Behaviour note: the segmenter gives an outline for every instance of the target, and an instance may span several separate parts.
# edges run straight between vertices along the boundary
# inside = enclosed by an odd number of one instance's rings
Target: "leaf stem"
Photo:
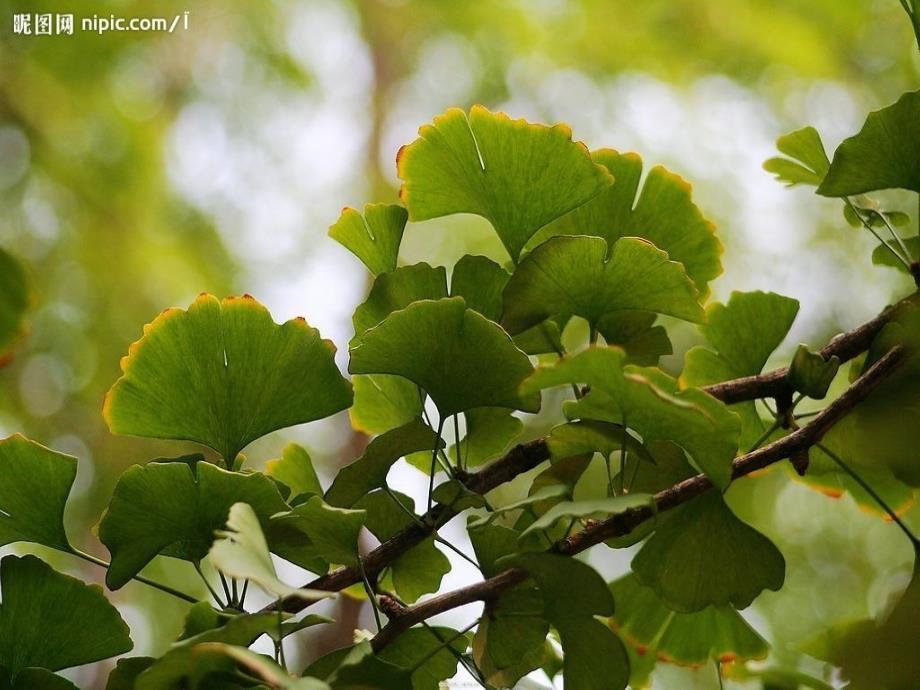
[[[835,453],[821,443],[817,443],[816,446],[827,455],[847,474],[855,481],[869,494],[897,525],[905,534],[910,540],[915,549],[920,549],[920,541],[898,515],[876,491],[857,473]]]
[[[463,636],[479,624],[480,620],[479,618],[465,628],[449,638],[437,647],[427,654],[409,670],[409,674],[411,675],[431,659],[439,653],[446,647],[450,646],[455,641]]]
[[[845,203],[848,207],[860,221],[865,228],[903,265],[909,272],[910,268],[908,260],[904,257],[882,238],[870,224],[855,207],[848,197],[844,197]]]
[[[382,629],[382,624],[375,591],[370,582],[365,569],[362,557],[358,556],[357,560],[358,566],[366,593],[372,606],[373,613],[378,632]],[[279,615],[283,609],[279,606]]]
[[[433,495],[435,476],[435,468],[438,455],[438,448],[445,420],[441,419],[438,426],[435,443],[432,453],[427,503],[427,510],[430,511],[433,506]]]
[[[155,581],[138,574],[131,578],[142,583],[190,603],[197,603],[198,600],[194,597],[164,584]],[[110,563],[80,550],[75,547],[71,546],[69,550],[65,552],[106,569],[110,568]]]
[[[221,573],[218,569],[218,573],[228,604],[232,601],[231,593],[227,582],[222,572]]]
[[[454,414],[453,417],[454,437],[456,453],[457,457],[456,458],[457,467],[462,470],[465,470],[462,460],[462,449],[460,443],[460,434],[459,429],[458,414]]]
[[[229,604],[229,600],[226,605],[220,598],[217,593],[213,588],[203,572],[198,561],[193,561],[193,565],[200,578],[204,583],[209,592],[217,604],[222,608]]]

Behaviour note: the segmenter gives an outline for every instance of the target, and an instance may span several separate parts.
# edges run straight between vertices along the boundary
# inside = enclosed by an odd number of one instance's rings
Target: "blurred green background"
[[[818,127],[830,148],[858,129],[867,111],[888,104],[920,82],[920,58],[898,0],[499,0],[472,3],[449,0],[115,2],[2,2],[0,12],[0,245],[27,262],[37,296],[28,338],[0,374],[0,437],[17,431],[81,459],[67,526],[74,542],[105,556],[91,534],[121,470],[133,463],[184,450],[182,445],[111,436],[100,418],[102,397],[119,373],[119,359],[161,308],[188,305],[198,292],[254,294],[281,320],[300,314],[339,344],[342,367],[352,312],[367,286],[363,268],[324,234],[343,206],[395,200],[395,153],[419,127],[448,106],[479,104],[543,122],[566,121],[587,145],[638,151],[649,165],[661,162],[694,183],[694,196],[725,242],[725,274],[713,284],[714,299],[725,299],[732,289],[769,289],[801,299],[803,310],[780,359],[799,341],[820,345],[834,332],[857,324],[909,289],[906,279],[870,264],[871,239],[846,227],[837,204],[800,189],[785,190],[760,169],[778,135],[808,123]],[[785,590],[761,597],[750,618],[775,644],[775,659],[821,673],[821,665],[800,657],[795,646],[830,621],[876,613],[907,580],[911,550],[888,524],[859,510],[849,498],[830,500],[774,473],[733,493],[735,507],[781,546],[790,564]],[[484,222],[463,218],[409,225],[404,260],[447,261],[469,251],[504,257]],[[178,631],[182,607],[133,583],[113,597],[133,627],[139,653],[161,650]],[[249,450],[255,465],[275,455],[288,439],[302,440],[327,469],[353,458],[361,445],[344,416],[274,435]],[[91,33],[78,28],[82,16],[171,16],[190,10],[190,28],[172,33]],[[13,14],[72,13],[78,26],[73,36],[14,36]],[[657,675],[658,688],[715,687],[713,670],[666,669]],[[306,639],[302,657],[350,639],[350,629],[332,639]],[[53,557],[56,563],[88,579],[101,579],[101,571]],[[105,669],[88,668],[74,674],[82,688],[95,686]],[[184,565],[153,566],[196,588]],[[610,575],[629,559],[593,554]],[[458,585],[474,575],[460,568],[444,584]],[[367,613],[340,611],[363,626]],[[675,342],[686,348],[696,336],[686,331]]]

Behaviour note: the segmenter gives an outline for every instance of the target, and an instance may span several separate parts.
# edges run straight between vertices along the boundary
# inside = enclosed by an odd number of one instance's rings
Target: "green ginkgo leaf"
[[[524,245],[537,230],[594,197],[612,183],[612,177],[605,168],[593,162],[583,144],[572,141],[571,129],[561,124],[550,127],[512,119],[501,113],[492,113],[480,106],[474,106],[468,115],[457,107],[450,109],[419,130],[419,139],[401,149],[397,158],[398,175],[403,182],[399,197],[407,206],[410,220],[420,221],[458,213],[478,214],[490,221],[513,261],[517,260]]]
[[[330,690],[330,686],[317,678],[301,678],[293,676],[284,668],[266,656],[257,653],[245,647],[215,642],[206,642],[197,646],[195,651],[200,655],[209,654],[224,655],[248,671],[250,675],[258,678],[265,682],[268,687],[278,690]]]
[[[422,415],[424,394],[420,390],[417,384],[403,377],[384,374],[356,375],[351,378],[354,389],[354,403],[348,412],[354,429],[369,435],[380,434],[408,423]]]
[[[292,587],[283,582],[278,578],[266,540],[261,528],[259,519],[252,507],[245,503],[235,503],[230,509],[225,529],[216,531],[216,539],[208,554],[211,562],[219,571],[233,578],[251,581],[276,598],[294,597],[310,601],[335,596],[333,592]]]
[[[539,392],[519,395],[518,386],[534,370],[527,356],[515,347],[510,338],[498,325],[466,306],[463,298],[423,300],[391,314],[378,325],[365,333],[351,349],[349,371],[354,374],[391,374],[401,376],[417,384],[432,398],[443,419],[450,415],[481,407],[501,407],[536,412],[540,406]]]
[[[510,277],[509,273],[497,263],[483,256],[465,255],[455,264],[451,277],[451,296],[463,297],[468,307],[477,311],[490,320],[499,322],[502,310],[502,293]]]
[[[399,459],[414,452],[444,447],[444,443],[432,429],[418,418],[405,425],[382,434],[371,441],[362,456],[339,471],[325,496],[325,500],[331,505],[349,508],[371,491],[385,486],[387,474],[394,463]]]
[[[77,458],[55,452],[16,433],[0,442],[0,546],[18,542],[31,542],[67,551],[70,547],[63,522],[66,503],[77,472]]]
[[[325,573],[331,564],[353,566],[357,564],[359,534],[364,524],[366,516],[365,511],[340,508],[328,505],[319,495],[314,495],[288,512],[274,515],[267,529],[272,551],[287,560],[315,573]]]
[[[406,631],[378,654],[379,658],[395,666],[412,671],[411,688],[405,690],[440,690],[442,683],[457,674],[458,656],[465,653],[469,645],[468,638],[451,628],[440,626],[413,627]]]
[[[120,478],[106,512],[99,526],[99,537],[113,556],[105,581],[112,590],[124,585],[156,556],[162,554],[196,562],[206,556],[214,540],[214,531],[223,528],[232,504],[243,502],[253,507],[265,526],[270,516],[288,510],[274,481],[259,473],[245,474],[229,472],[206,462],[198,462],[193,469],[187,463],[153,463],[129,468]]]
[[[229,466],[247,444],[271,431],[322,418],[351,406],[351,387],[334,365],[334,346],[299,318],[277,326],[266,309],[249,296],[220,300],[203,294],[186,311],[169,308],[144,328],[144,336],[130,347],[128,355],[122,359],[123,374],[106,395],[104,417],[113,433],[196,441],[219,451]]]
[[[356,310],[352,318],[356,343],[367,330],[377,325],[393,312],[402,309],[419,300],[437,300],[448,296],[447,279],[446,270],[442,267],[432,267],[424,262],[415,265],[401,267],[392,272],[377,276],[366,300]]]
[[[620,452],[625,445],[627,452],[647,462],[655,462],[643,444],[625,429],[622,425],[599,421],[587,420],[567,423],[554,427],[547,438],[547,442],[553,462],[580,455],[598,453],[608,459],[614,452]]]
[[[850,196],[877,190],[898,188],[920,192],[920,91],[906,92],[893,104],[869,114],[860,132],[842,142],[836,151],[828,173],[817,191],[824,196],[839,197]]]
[[[396,270],[400,244],[408,217],[407,211],[399,205],[367,204],[364,209],[364,215],[352,208],[344,208],[337,222],[329,228],[329,236],[341,244],[359,258],[374,276]]]
[[[627,575],[610,584],[610,588],[617,603],[617,610],[610,623],[626,642],[635,649],[640,656],[651,656],[661,661],[683,665],[697,666],[713,661],[728,663],[764,658],[768,654],[769,645],[745,620],[735,609],[727,605],[711,606],[694,613],[679,613],[667,607],[652,588],[641,585],[634,575]]]
[[[294,500],[297,496],[323,494],[322,489],[310,456],[306,449],[295,443],[290,443],[283,450],[281,458],[270,460],[266,462],[266,474],[278,481],[290,490],[289,498]]]
[[[706,312],[706,322],[699,327],[710,346],[695,346],[687,352],[680,381],[683,386],[698,387],[732,379],[759,374],[774,351],[786,337],[799,310],[798,300],[767,292],[740,292],[734,291],[726,304],[715,303],[708,306]],[[741,445],[747,449],[763,434],[764,426],[754,402],[743,402],[730,407],[740,415],[742,426]]]
[[[26,331],[24,317],[30,301],[30,293],[29,284],[24,270],[20,263],[4,250],[0,248],[0,368],[11,359],[11,349]]]
[[[564,518],[568,520],[591,517],[602,519],[637,508],[646,507],[654,510],[655,504],[652,495],[636,493],[632,494],[589,500],[564,501],[555,505],[542,515],[521,533],[519,538],[522,543],[534,546],[539,544],[539,538],[541,534],[545,533]]]
[[[766,161],[763,166],[765,170],[775,175],[777,179],[790,185],[805,184],[816,187],[821,184],[827,174],[830,164],[820,135],[814,127],[805,127],[780,137],[776,143],[777,149],[787,157],[775,157]]]
[[[764,589],[779,590],[785,579],[785,560],[774,544],[766,537],[736,517],[718,492],[710,491],[659,517],[657,529],[632,561],[632,569],[642,584],[651,587],[668,607],[683,613],[697,612],[711,605],[720,606],[730,604],[739,609],[747,607]]]
[[[532,248],[552,235],[591,235],[603,237],[610,246],[623,237],[642,237],[667,253],[670,259],[681,263],[703,297],[708,296],[708,283],[722,273],[721,260],[722,246],[715,234],[714,225],[706,219],[692,200],[691,187],[684,179],[661,166],[654,166],[648,173],[640,193],[639,188],[643,166],[642,158],[634,153],[622,153],[609,149],[602,149],[591,153],[595,162],[606,167],[615,178],[615,183],[593,199],[552,224],[537,235],[530,244]]]
[[[643,366],[656,366],[661,356],[673,354],[673,347],[667,332],[663,326],[654,324],[658,315],[652,312],[624,310],[609,313],[600,319],[596,327],[608,345],[620,347],[626,352],[628,363]]]
[[[835,377],[839,368],[839,357],[833,356],[826,361],[820,354],[811,352],[803,343],[797,349],[789,368],[788,379],[794,390],[814,399],[823,399]]]
[[[621,349],[594,347],[574,356],[563,358],[554,366],[541,367],[521,386],[524,393],[561,385],[586,384],[592,389],[589,394],[566,409],[566,416],[622,424],[637,431],[644,441],[661,440],[673,441],[685,449],[697,465],[717,486],[726,487],[731,479],[731,464],[738,447],[739,420],[723,404],[700,390],[692,388],[679,390],[676,381],[657,369],[624,365],[625,354]]]
[[[466,424],[466,433],[458,445],[452,445],[448,450],[448,456],[455,461],[461,461],[463,469],[480,466],[505,453],[522,432],[524,427],[523,422],[506,409],[498,408],[477,408],[464,413]]]
[[[621,238],[610,247],[603,238],[582,236],[576,237],[561,236],[551,238],[536,248],[523,259],[504,290],[502,324],[510,334],[520,333],[553,316],[576,315],[585,318],[595,330],[603,318],[621,311],[638,310],[666,314],[690,321],[700,322],[705,315],[698,301],[698,292],[681,264],[668,260],[668,255],[647,241],[637,238]]]
[[[547,553],[517,555],[502,562],[507,565],[524,569],[536,583],[543,598],[543,615],[559,632],[564,653],[563,676],[566,690],[596,690],[601,687],[615,690],[626,687],[629,677],[629,666],[626,651],[618,637],[594,617],[614,614],[614,600],[599,574],[586,564],[574,559]]]
[[[128,627],[116,609],[107,601],[99,585],[88,585],[77,579],[57,572],[35,556],[20,557],[9,555],[0,560],[0,589],[2,596],[0,607],[0,664],[9,675],[8,680],[15,685],[16,678],[26,668],[39,668],[55,671],[96,661],[125,653],[133,647]]]
[[[413,688],[412,673],[407,669],[399,667],[374,654],[369,641],[364,641],[352,646],[335,650],[317,659],[304,671],[304,675],[324,679],[333,690],[409,690]]]

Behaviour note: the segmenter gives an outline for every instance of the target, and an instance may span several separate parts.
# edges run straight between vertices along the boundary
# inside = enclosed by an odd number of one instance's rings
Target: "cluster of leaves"
[[[798,401],[825,398],[838,373],[840,360],[799,348],[772,419],[764,420],[753,400],[727,405],[703,389],[712,384],[758,375],[785,337],[799,308],[795,300],[767,292],[734,293],[726,304],[706,304],[710,282],[721,273],[719,241],[682,178],[659,166],[645,174],[639,156],[607,149],[590,152],[562,125],[544,127],[477,108],[444,112],[398,155],[401,204],[346,209],[329,234],[362,260],[375,279],[367,297],[354,313],[347,380],[335,366],[333,345],[300,318],[278,325],[254,298],[200,296],[187,310],[167,309],[150,324],[122,361],[123,374],[105,397],[104,416],[113,433],[198,442],[210,452],[134,465],[119,479],[97,533],[110,555],[105,584],[114,591],[135,578],[192,601],[182,636],[162,658],[121,658],[108,683],[114,688],[435,689],[462,665],[486,688],[507,688],[537,668],[562,677],[568,690],[646,686],[657,662],[717,666],[729,677],[759,677],[770,687],[826,686],[789,670],[746,666],[768,654],[768,645],[740,613],[763,591],[781,589],[787,564],[775,544],[736,515],[726,499],[736,456],[796,428]],[[487,600],[482,615],[461,631],[422,623],[385,644],[366,640],[318,659],[296,676],[285,667],[284,638],[329,619],[285,613],[337,592],[293,586],[277,577],[273,554],[318,575],[357,571],[380,624],[436,590],[451,566],[434,531],[439,520],[466,511],[474,562],[487,578],[515,568],[523,580]],[[7,556],[0,565],[0,687],[74,687],[55,671],[124,653],[132,648],[127,627],[100,590],[55,571],[38,558]],[[810,451],[803,480],[825,490],[829,481],[882,503],[912,495],[920,476],[910,454],[918,411],[920,303],[903,301],[854,370],[856,376],[897,344],[908,346],[908,363]],[[780,138],[782,157],[766,164],[786,182],[817,185],[819,193],[844,199],[848,217],[873,232],[885,226],[896,241],[883,247],[916,275],[917,241],[893,230],[903,215],[882,209],[864,193],[893,187],[920,192],[920,91],[870,116],[862,130],[841,145],[830,162],[814,129]],[[0,545],[29,542],[99,562],[71,545],[62,522],[78,461],[16,435],[0,443]],[[842,667],[854,688],[907,688],[920,674],[912,647],[917,638],[917,577],[887,618],[834,629],[809,651]],[[262,473],[245,467],[244,448],[272,431],[327,417],[347,409],[355,427],[373,437],[364,452],[323,488],[306,450],[293,444]],[[547,389],[573,390],[525,499],[499,506],[474,489],[471,470],[498,462],[523,433],[522,413],[538,413]],[[407,223],[473,213],[488,219],[508,253],[505,262],[465,255],[455,266],[399,265],[399,247]],[[638,510],[653,515],[629,534],[605,542],[613,550],[639,544],[630,573],[611,582],[588,564],[561,554],[558,544],[594,521]],[[159,555],[190,561],[203,576],[214,601],[200,602],[140,574]],[[678,320],[697,324],[706,343],[689,350],[679,379],[658,367],[659,357],[673,351],[667,327]],[[430,476],[427,512],[387,484],[389,469],[402,457]],[[381,567],[367,568],[358,545],[362,528],[382,542],[417,529],[423,534]],[[699,473],[715,488],[660,514],[655,494]],[[0,305],[0,348],[19,327],[24,292],[14,284]],[[246,591],[251,582],[280,602],[272,611],[246,612]],[[274,642],[273,659],[248,649],[262,635]],[[222,593],[203,572],[203,562],[218,570]]]

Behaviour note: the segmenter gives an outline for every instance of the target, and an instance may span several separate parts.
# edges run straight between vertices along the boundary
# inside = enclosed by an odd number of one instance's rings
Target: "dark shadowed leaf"
[[[480,466],[505,453],[523,430],[523,422],[506,409],[498,408],[478,408],[464,413],[466,424],[466,432],[459,445],[453,445],[448,450],[449,457],[456,461],[459,455],[462,459],[462,467],[469,468]]]
[[[450,109],[419,130],[420,138],[400,150],[397,160],[398,175],[403,182],[399,197],[407,206],[411,220],[420,221],[458,213],[470,213],[482,216],[490,221],[514,261],[533,234],[543,226],[586,202],[611,184],[613,177],[601,166],[593,163],[584,145],[573,141],[571,130],[562,124],[551,127],[511,119],[502,113],[492,113],[480,106],[474,106],[468,115],[457,107]]]
[[[785,575],[785,560],[774,544],[760,533],[737,518],[728,507],[719,492],[710,491],[659,517],[657,529],[632,561],[632,568],[641,583],[653,589],[670,608],[683,613],[697,612],[709,606],[730,604],[739,609],[745,608],[765,589],[776,591],[782,586]]]
[[[824,398],[839,368],[839,358],[835,356],[826,361],[820,354],[811,352],[806,345],[799,345],[794,356],[789,368],[788,379],[794,390],[811,398],[820,400]]]
[[[469,639],[464,635],[459,636],[456,630],[441,626],[410,628],[378,654],[379,658],[401,668],[414,671],[411,677],[411,690],[439,690],[439,684],[455,675],[458,663],[457,655],[465,653],[469,645]]]
[[[313,496],[289,512],[274,515],[268,528],[269,541],[273,552],[314,572],[325,572],[330,564],[356,565],[358,537],[365,520],[365,512],[358,510],[351,510],[330,506],[318,496]],[[316,566],[312,559],[319,559],[320,565]]]
[[[472,308],[491,320],[499,322],[502,310],[502,293],[510,277],[509,273],[498,264],[483,256],[465,255],[455,265],[451,278],[451,296],[463,297],[468,307]]]
[[[24,669],[35,667],[55,671],[104,659],[127,652],[133,647],[128,627],[116,609],[108,602],[99,586],[86,584],[77,579],[57,572],[35,556],[20,557],[9,555],[0,560],[0,590],[3,594],[0,609],[0,663],[8,672],[11,681]]]

